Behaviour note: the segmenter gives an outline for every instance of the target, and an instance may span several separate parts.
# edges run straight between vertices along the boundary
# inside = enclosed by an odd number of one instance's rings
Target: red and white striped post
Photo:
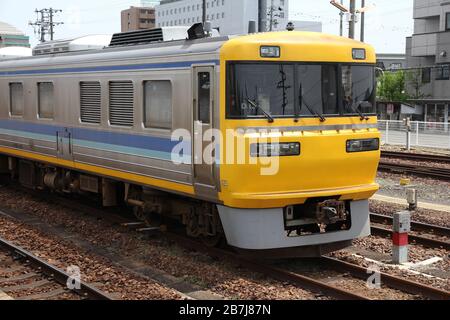
[[[411,229],[411,216],[409,211],[402,211],[394,214],[393,225],[393,262],[397,264],[402,264],[408,262],[408,233]]]

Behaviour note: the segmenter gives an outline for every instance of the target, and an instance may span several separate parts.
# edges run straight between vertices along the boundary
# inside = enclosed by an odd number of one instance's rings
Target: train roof
[[[0,61],[0,69],[5,70],[18,68],[47,66],[54,67],[70,64],[83,63],[91,63],[103,61],[113,62],[115,60],[119,61],[140,59],[152,57],[164,57],[193,54],[223,54],[230,60],[255,60],[255,56],[260,57],[259,51],[261,45],[275,45],[282,46],[286,51],[279,60],[304,61],[347,61],[352,48],[364,48],[367,52],[367,59],[362,62],[375,63],[376,59],[373,47],[364,43],[347,38],[316,32],[288,31],[260,33],[238,36],[229,36],[211,37],[192,40],[185,39],[139,45],[112,47],[106,47],[102,49],[87,51],[72,52],[20,58],[6,61]]]

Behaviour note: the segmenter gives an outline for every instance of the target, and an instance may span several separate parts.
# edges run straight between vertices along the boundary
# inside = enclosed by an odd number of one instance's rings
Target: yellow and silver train
[[[344,38],[320,33],[285,31],[226,37],[203,37],[203,32],[181,32],[178,27],[114,35],[109,46],[94,50],[90,48],[71,50],[69,45],[54,43],[37,49],[33,57],[0,60],[0,169],[30,187],[60,191],[101,195],[104,206],[118,205],[124,202],[134,207],[135,214],[144,221],[155,214],[177,219],[185,225],[188,235],[201,238],[211,246],[224,237],[229,245],[242,251],[285,256],[316,256],[348,246],[352,240],[370,235],[368,199],[379,189],[375,179],[380,156],[375,103],[375,51],[370,45]],[[214,161],[201,161],[201,154],[210,154]],[[173,137],[176,131],[186,133],[183,137]],[[264,171],[275,163],[273,172]]]

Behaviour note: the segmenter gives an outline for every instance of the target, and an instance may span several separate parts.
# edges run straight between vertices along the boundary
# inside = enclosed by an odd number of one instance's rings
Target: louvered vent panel
[[[111,125],[126,126],[130,127],[133,126],[134,115],[133,108],[134,104],[133,97],[133,83],[130,81],[116,81],[114,82],[110,82],[109,87],[109,113],[110,121]]]
[[[80,97],[81,107],[80,111],[81,115],[81,121],[85,123],[100,124],[101,122],[101,87],[99,82],[80,82]]]
[[[110,47],[119,46],[133,45],[142,44],[146,44],[156,42],[164,41],[162,29],[160,28],[156,28],[154,29],[150,29],[120,33],[117,33],[113,35],[110,45]]]

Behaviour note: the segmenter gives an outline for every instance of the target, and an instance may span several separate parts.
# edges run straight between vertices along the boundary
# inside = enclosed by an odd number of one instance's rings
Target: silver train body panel
[[[67,160],[169,181],[187,185],[196,185],[194,177],[194,165],[190,164],[177,165],[172,162],[167,151],[163,154],[154,149],[152,154],[144,154],[143,150],[126,150],[126,145],[119,148],[103,148],[98,144],[77,143],[77,133],[81,130],[88,130],[93,136],[97,132],[130,135],[130,139],[142,137],[150,137],[158,139],[158,143],[170,142],[172,130],[145,128],[143,107],[144,103],[144,82],[154,80],[169,80],[172,85],[172,129],[185,129],[193,135],[194,107],[194,73],[197,67],[208,67],[212,71],[214,84],[212,92],[212,102],[218,101],[220,93],[219,81],[220,77],[219,52],[221,47],[229,37],[191,41],[175,41],[161,44],[116,48],[108,48],[98,51],[41,56],[0,62],[0,120],[44,126],[47,132],[53,125],[55,134],[27,133],[11,130],[7,130],[0,126],[0,146],[56,157]],[[132,127],[112,126],[109,121],[109,86],[110,81],[132,81],[134,92],[134,122]],[[101,124],[91,124],[80,122],[80,83],[87,81],[101,82]],[[50,120],[38,118],[38,82],[51,82],[54,86],[54,117]],[[10,101],[9,83],[22,82],[24,90],[24,115],[19,117],[11,115],[9,108]],[[200,183],[197,187],[199,197],[217,202],[217,189],[215,185],[205,187]],[[211,118],[212,127],[219,128],[219,103],[212,103]],[[215,168],[205,174],[211,176],[211,181],[219,181],[219,168]]]

